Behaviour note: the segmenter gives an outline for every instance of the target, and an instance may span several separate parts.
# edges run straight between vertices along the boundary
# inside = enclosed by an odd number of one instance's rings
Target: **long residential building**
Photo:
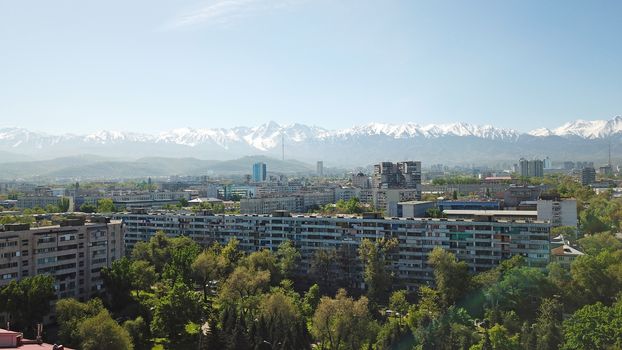
[[[147,240],[160,230],[171,236],[187,235],[204,246],[216,241],[224,244],[232,238],[238,239],[242,250],[249,252],[265,249],[276,250],[283,241],[291,239],[302,254],[301,270],[308,273],[315,250],[328,249],[355,251],[364,237],[375,241],[384,238],[395,238],[400,242],[391,262],[399,281],[412,290],[418,285],[433,281],[432,269],[427,264],[428,253],[435,247],[446,249],[456,254],[457,258],[468,263],[472,272],[483,271],[495,267],[503,260],[515,255],[523,255],[530,266],[543,267],[548,264],[550,253],[549,241],[550,223],[532,220],[488,220],[484,221],[416,218],[387,218],[371,215],[361,217],[339,216],[317,216],[291,215],[286,212],[276,212],[271,215],[213,215],[206,212],[200,213],[163,212],[159,213],[125,213],[116,215],[115,219],[123,220],[126,230],[125,240],[128,251],[138,242]],[[356,266],[359,282],[361,281],[360,266]]]
[[[48,274],[56,277],[55,288],[59,298],[71,297],[84,301],[99,293],[104,285],[100,273],[102,268],[111,266],[111,262],[124,256],[123,226],[121,221],[111,221],[100,216],[86,223],[83,219],[69,219],[59,225],[35,228],[30,228],[28,224],[19,224],[5,225],[0,232],[0,287],[13,281],[38,274]]]

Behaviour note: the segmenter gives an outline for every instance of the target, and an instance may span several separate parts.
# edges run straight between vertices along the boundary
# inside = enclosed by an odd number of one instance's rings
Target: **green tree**
[[[434,208],[430,208],[426,211],[426,215],[427,217],[436,218],[440,218],[444,217],[444,215],[442,211],[438,208],[436,207],[432,207]]]
[[[69,299],[61,299],[56,304],[56,317],[59,328],[59,338],[62,343],[68,346],[77,347],[81,345],[81,337],[79,333],[79,325],[83,323],[86,319],[93,317],[97,315],[105,309],[100,299],[92,299],[84,303],[78,301],[75,299],[71,298]]]
[[[392,273],[387,269],[388,259],[390,254],[397,245],[397,240],[393,239],[387,240],[383,239],[373,242],[368,239],[363,239],[358,250],[359,254],[359,258],[362,262],[364,267],[364,280],[367,287],[367,294],[371,302],[377,305],[388,302],[389,293],[392,283]]]
[[[182,344],[190,340],[190,336],[186,330],[186,325],[191,322],[196,323],[200,323],[202,312],[200,297],[196,292],[190,290],[185,284],[178,282],[164,295],[156,301],[153,312],[153,319],[151,323],[151,332],[155,335],[166,338],[173,344]]]
[[[614,307],[608,307],[600,303],[584,306],[578,310],[569,318],[563,322],[564,343],[561,348],[565,350],[594,349],[620,349],[622,346],[622,316],[622,302],[618,302]]]
[[[407,290],[399,290],[393,292],[390,297],[389,302],[389,308],[395,312],[399,313],[398,318],[401,324],[402,318],[406,316],[410,305],[407,300]]]
[[[407,317],[407,323],[416,339],[418,344],[425,348],[433,348],[435,340],[434,337],[434,329],[438,323],[438,321],[442,315],[442,303],[439,293],[435,290],[426,286],[419,287],[419,300],[417,304],[410,307]]]
[[[559,227],[555,227],[551,228],[551,237],[563,236],[566,240],[570,240],[573,241],[577,239],[577,229],[576,227],[568,226],[557,226]]]
[[[613,234],[609,233],[596,233],[598,234],[589,235],[582,238],[578,240],[580,246],[584,253],[591,255],[598,255],[600,252],[605,251],[613,252],[622,249],[622,241],[616,238]]]
[[[468,291],[470,282],[470,277],[467,263],[463,261],[458,261],[453,253],[436,246],[428,255],[428,263],[434,270],[435,281],[437,289],[440,293],[443,304],[447,307],[455,303]]]
[[[123,257],[120,259],[113,261],[110,268],[102,268],[101,273],[105,288],[107,297],[106,304],[116,311],[123,310],[131,301],[131,293],[133,278],[131,268],[132,262],[127,257]]]
[[[111,349],[126,350],[130,350],[134,349],[131,338],[127,330],[122,327],[112,319],[108,311],[102,310],[96,315],[90,318],[83,320],[78,326],[78,331],[81,341],[80,349],[87,350],[107,350]]]
[[[157,278],[156,272],[154,267],[146,261],[142,260],[137,260],[131,262],[130,270],[131,282],[132,287],[138,291],[146,291],[150,290],[151,286],[156,282]]]
[[[572,264],[570,273],[572,280],[571,284],[574,298],[581,304],[591,304],[600,301],[607,304],[612,303],[616,296],[622,288],[622,254],[622,250],[612,253],[606,250],[596,256],[586,255],[578,257]]]
[[[255,336],[258,340],[272,344],[272,349],[292,350],[303,349],[310,349],[311,340],[307,328],[305,320],[297,306],[293,297],[278,290],[262,297],[259,307],[258,330]]]
[[[515,310],[521,319],[526,319],[534,317],[539,306],[542,298],[551,294],[553,287],[542,271],[536,268],[526,267],[518,267],[506,271],[500,281],[493,285],[485,291],[489,306],[496,311],[508,311]]]
[[[408,336],[409,330],[405,325],[401,324],[399,320],[394,319],[390,319],[382,325],[379,330],[376,340],[375,345],[375,349],[380,350],[389,350],[397,347],[397,344],[404,338]]]
[[[131,253],[133,260],[143,260],[147,261],[152,265],[153,265],[157,273],[162,273],[164,266],[170,258],[170,252],[172,243],[170,238],[162,231],[157,231],[155,235],[151,237],[148,242],[138,242],[134,247]]]
[[[254,252],[249,255],[245,257],[242,264],[246,266],[251,270],[258,271],[267,271],[270,273],[271,281],[271,285],[277,285],[280,280],[280,269],[278,265],[277,258],[270,250],[266,249],[259,250],[261,251]]]
[[[312,331],[318,343],[320,349],[336,349],[357,350],[362,348],[365,344],[369,344],[375,337],[375,332],[376,328],[368,309],[368,301],[366,297],[362,297],[356,301],[348,297],[345,290],[340,289],[335,298],[322,297],[313,318],[312,325]]]
[[[50,302],[55,298],[54,277],[47,275],[37,275],[30,277],[25,277],[18,281],[13,280],[8,284],[0,288],[0,312],[5,312],[9,315],[9,319],[16,329],[23,329],[28,336],[32,336],[35,332],[36,324],[43,322],[43,317],[49,313],[50,309]]]
[[[321,297],[320,293],[320,289],[318,284],[313,284],[305,294],[303,300],[302,310],[305,316],[309,317],[313,316]]]
[[[219,299],[220,303],[232,306],[241,305],[241,304],[245,298],[256,295],[259,292],[267,290],[270,280],[270,272],[266,270],[260,271],[251,270],[244,266],[238,266],[222,285],[219,295]]]
[[[310,271],[314,281],[317,281],[323,294],[333,290],[337,278],[336,277],[335,269],[337,257],[336,251],[333,249],[319,249],[314,252],[312,259]]]
[[[298,262],[301,256],[299,251],[296,248],[294,244],[291,240],[287,240],[280,244],[276,254],[277,256],[280,273],[283,278],[291,279],[293,276],[296,270]]]
[[[204,301],[207,301],[209,285],[209,282],[220,278],[221,274],[221,264],[219,264],[219,260],[221,260],[221,256],[219,254],[219,245],[213,245],[213,246],[205,250],[198,255],[192,264],[192,268],[195,279],[201,286],[203,290]]]
[[[151,349],[151,344],[149,330],[149,326],[141,316],[139,316],[133,320],[128,320],[123,323],[123,327],[127,332],[130,336],[135,350],[147,350]]]
[[[86,213],[93,213],[97,211],[97,207],[94,205],[89,203],[85,203],[80,206],[80,211]]]
[[[180,281],[190,286],[193,280],[193,274],[192,265],[195,260],[201,251],[200,247],[195,241],[188,237],[184,236],[180,236],[170,240],[170,248],[165,254],[167,260],[163,269],[162,278],[169,280],[174,284],[178,281]]]
[[[487,348],[491,350],[521,350],[520,346],[519,339],[518,335],[511,335],[505,327],[501,325],[497,324],[485,331],[484,336],[480,342],[469,349],[474,350],[483,350]]]
[[[59,202],[58,206],[60,211],[63,212],[68,212],[70,206],[70,202],[69,198],[65,197],[62,197]]]
[[[108,198],[103,198],[97,201],[97,212],[102,213],[110,213],[115,212],[115,207],[113,202],[112,199]]]
[[[558,300],[554,299],[544,298],[540,306],[535,326],[536,336],[537,336],[536,349],[540,350],[557,349],[563,340],[562,329],[562,305]]]

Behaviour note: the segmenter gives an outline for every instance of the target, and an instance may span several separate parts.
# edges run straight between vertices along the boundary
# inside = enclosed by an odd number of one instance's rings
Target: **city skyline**
[[[12,1],[0,2],[0,41],[6,54],[1,56],[0,127],[17,126],[40,131],[86,133],[115,126],[124,131],[156,132],[182,127],[209,128],[259,124],[272,120],[281,124],[302,123],[337,129],[372,122],[428,124],[458,122],[492,125],[526,131],[530,124],[551,128],[575,119],[607,119],[620,114],[622,72],[615,61],[622,51],[616,34],[622,32],[622,24],[616,19],[622,4],[610,0],[596,5],[577,2],[445,2],[369,1],[297,0],[222,0],[199,2],[190,0],[176,3],[135,1],[130,4],[118,2],[72,4],[40,2],[35,5]]]

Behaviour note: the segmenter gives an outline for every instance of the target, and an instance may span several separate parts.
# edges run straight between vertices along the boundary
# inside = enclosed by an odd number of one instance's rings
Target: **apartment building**
[[[335,202],[335,193],[332,191],[303,192],[281,196],[275,194],[269,197],[251,198],[244,198],[240,200],[240,212],[244,214],[264,214],[271,213],[276,210],[286,210],[292,212],[305,212],[310,209]]]
[[[0,234],[0,286],[4,286],[12,281],[38,274],[49,274],[55,277],[56,281],[55,287],[59,298],[72,297],[81,300],[87,300],[102,289],[103,284],[100,273],[102,268],[111,266],[112,261],[124,256],[123,227],[121,220],[110,221],[105,218],[92,218],[88,223],[82,219],[69,219],[56,226],[30,228],[28,224],[5,225]]]
[[[421,161],[405,161],[396,163],[388,162],[384,162],[374,165],[374,172],[372,178],[372,187],[385,189],[390,188],[415,188],[421,185]]]
[[[427,264],[428,253],[436,246],[454,252],[459,259],[467,262],[472,272],[482,271],[495,267],[503,260],[515,255],[523,255],[530,266],[544,267],[548,264],[550,252],[549,241],[550,223],[527,220],[491,220],[483,221],[455,219],[397,218],[388,219],[373,214],[361,217],[341,216],[319,216],[291,215],[286,212],[276,212],[271,215],[211,215],[206,212],[193,214],[168,212],[147,214],[133,213],[116,214],[115,219],[123,220],[126,230],[126,249],[131,249],[136,242],[149,240],[159,229],[171,236],[187,235],[204,246],[216,241],[224,244],[232,238],[238,239],[242,250],[249,252],[265,249],[275,250],[284,240],[292,240],[302,254],[301,273],[307,273],[315,250],[328,249],[355,251],[362,239],[396,238],[399,242],[398,250],[392,256],[391,265],[400,281],[407,288],[414,289],[419,284],[433,282],[432,270]],[[361,268],[355,261],[359,283],[362,283]]]
[[[527,160],[523,158],[519,159],[520,170],[520,175],[523,177],[544,177],[544,161],[539,159],[533,160]]]
[[[260,214],[269,213],[278,210],[285,210],[294,212],[299,211],[299,208],[302,207],[302,198],[291,195],[292,196],[276,197],[248,198],[244,198],[240,200],[240,212],[244,214]]]
[[[53,205],[55,206],[60,204],[62,197],[48,195],[44,196],[22,196],[18,197],[16,205],[19,208],[26,209],[26,208],[30,209],[38,207],[40,208],[44,208],[49,205]]]

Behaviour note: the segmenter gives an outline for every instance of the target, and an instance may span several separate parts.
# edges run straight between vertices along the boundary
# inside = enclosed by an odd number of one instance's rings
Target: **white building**
[[[576,227],[578,222],[577,217],[577,206],[576,199],[562,199],[558,201],[554,200],[537,200],[537,219],[543,221],[550,221],[553,227],[560,226],[569,226]]]

